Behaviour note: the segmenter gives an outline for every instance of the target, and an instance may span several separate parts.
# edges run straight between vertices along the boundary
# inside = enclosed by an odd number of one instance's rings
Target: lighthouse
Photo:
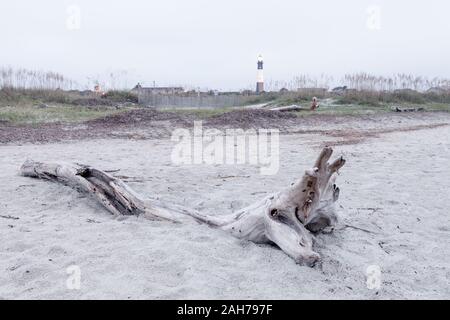
[[[263,92],[264,91],[264,87],[263,68],[263,59],[262,55],[260,55],[258,56],[257,65],[257,74],[256,93],[258,94]]]

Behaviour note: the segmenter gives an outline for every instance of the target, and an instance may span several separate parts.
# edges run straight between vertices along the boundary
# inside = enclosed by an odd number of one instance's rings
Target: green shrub
[[[128,91],[117,91],[113,90],[115,91],[109,91],[101,97],[103,98],[101,99],[107,99],[111,101],[122,103],[128,102],[137,103],[138,103],[138,96],[135,94]]]

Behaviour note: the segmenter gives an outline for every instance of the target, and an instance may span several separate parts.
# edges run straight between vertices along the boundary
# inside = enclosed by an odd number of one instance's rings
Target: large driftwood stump
[[[146,199],[135,192],[121,180],[114,177],[103,171],[83,165],[73,165],[61,163],[44,163],[27,160],[21,168],[21,174],[25,176],[49,180],[62,183],[90,195],[98,201],[110,212],[115,215],[131,215],[142,216],[151,220],[165,220],[175,222],[185,222],[190,219],[207,224],[212,227],[224,230],[239,238],[259,243],[275,243],[286,253],[301,264],[314,265],[320,257],[312,248],[312,234],[334,226],[337,220],[333,204],[339,199],[339,189],[335,184],[336,173],[346,163],[342,157],[328,164],[333,149],[327,147],[323,149],[312,169],[306,171],[302,178],[290,187],[237,212],[221,217],[205,215],[195,210],[171,204]]]

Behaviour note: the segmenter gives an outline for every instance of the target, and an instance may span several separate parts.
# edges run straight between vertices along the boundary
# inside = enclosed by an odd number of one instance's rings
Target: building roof
[[[150,90],[184,90],[183,87],[139,87],[139,89]]]

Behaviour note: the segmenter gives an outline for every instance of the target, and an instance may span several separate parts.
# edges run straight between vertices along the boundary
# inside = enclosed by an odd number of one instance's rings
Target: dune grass
[[[110,108],[104,108],[98,107],[98,108],[75,106],[58,105],[45,108],[40,108],[36,106],[0,106],[0,121],[6,121],[12,124],[28,124],[33,125],[41,123],[62,122],[81,122],[94,119],[121,112],[122,112],[126,109],[120,109],[118,110]]]
[[[124,106],[132,99],[126,94],[112,92],[108,98],[85,97],[79,93],[56,91],[39,91],[27,90],[23,92],[19,90],[0,90],[0,122],[7,122],[13,124],[29,124],[33,125],[41,123],[61,122],[76,123],[123,112],[138,107],[130,105]],[[400,106],[422,108],[426,111],[437,112],[450,112],[450,103],[437,101],[428,101],[424,103],[403,101],[399,103],[388,102],[379,100],[374,103],[366,99],[357,100],[344,104],[342,98],[319,98],[320,108],[314,112],[309,111],[310,100],[301,95],[297,95],[293,97],[280,98],[275,102],[268,104],[273,106],[297,104],[307,109],[296,113],[299,117],[306,117],[312,115],[328,115],[343,116],[350,115],[354,116],[393,112],[390,108],[395,105]],[[158,110],[166,112],[171,112],[200,119],[205,119],[218,115],[225,114],[234,110],[245,109],[249,107],[224,107],[220,108],[167,108]],[[121,105],[119,109],[114,106]],[[351,96],[353,100],[356,96]],[[97,106],[97,102],[102,103]]]
[[[313,112],[307,111],[301,111],[296,113],[300,116],[307,116],[313,114],[335,115],[337,116],[354,115],[352,116],[386,113],[393,113],[391,107],[395,105],[400,106],[414,108],[423,108],[423,112],[450,112],[450,104],[432,103],[428,103],[426,104],[381,104],[376,106],[372,105],[356,105],[352,104],[338,105],[321,105],[320,108]]]

